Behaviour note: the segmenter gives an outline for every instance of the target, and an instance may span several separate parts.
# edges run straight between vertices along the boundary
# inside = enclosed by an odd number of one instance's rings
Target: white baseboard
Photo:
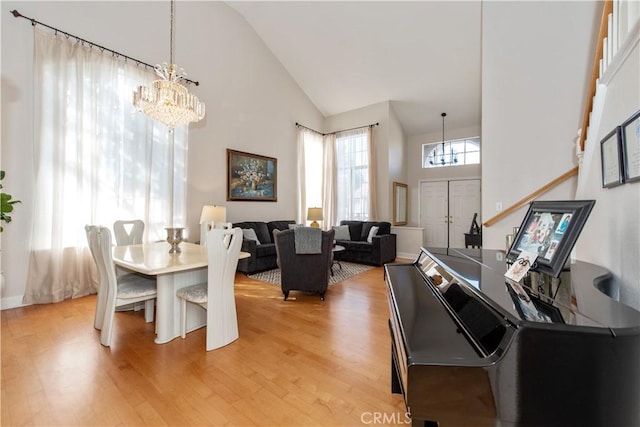
[[[10,309],[27,306],[31,304],[23,304],[22,301],[22,296],[15,296],[13,297],[6,297],[1,299],[0,302],[0,310]]]
[[[400,258],[407,259],[412,261],[416,259],[419,252],[413,253],[396,252],[396,258]]]
[[[5,297],[0,300],[0,310],[13,309],[13,308],[26,307],[32,304],[22,304],[22,296],[15,296],[13,297]],[[119,307],[116,311],[139,311],[144,309],[144,302],[139,303],[133,303],[126,306]]]

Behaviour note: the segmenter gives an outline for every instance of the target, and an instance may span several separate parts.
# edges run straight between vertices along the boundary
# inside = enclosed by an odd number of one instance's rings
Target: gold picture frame
[[[260,155],[227,149],[227,201],[277,201],[277,159]]]
[[[392,225],[396,226],[407,225],[408,221],[407,219],[408,213],[408,188],[407,184],[397,182],[393,182],[393,216]]]

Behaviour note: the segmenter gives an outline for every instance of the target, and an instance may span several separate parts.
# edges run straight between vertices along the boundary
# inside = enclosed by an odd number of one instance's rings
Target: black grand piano
[[[609,271],[590,263],[576,262],[554,279],[532,271],[524,282],[514,283],[504,278],[507,269],[504,251],[476,249],[422,249],[414,263],[385,265],[392,343],[392,392],[403,394],[413,425],[470,426],[640,426],[640,313],[604,294],[616,284]]]

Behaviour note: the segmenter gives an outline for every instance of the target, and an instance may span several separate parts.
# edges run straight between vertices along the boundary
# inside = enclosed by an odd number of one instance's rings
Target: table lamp
[[[321,207],[311,207],[313,208],[308,208],[308,211],[307,220],[313,221],[310,225],[311,227],[318,228],[319,226],[318,220],[323,220],[323,212]]]
[[[226,207],[222,206],[208,205],[204,205],[202,211],[200,220],[201,230],[201,236],[200,241],[203,245],[206,241],[206,234],[210,229],[215,227],[216,223],[222,223],[226,222]]]

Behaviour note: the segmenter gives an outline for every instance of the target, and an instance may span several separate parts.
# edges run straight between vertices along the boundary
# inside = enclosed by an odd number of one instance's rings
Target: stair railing
[[[483,223],[483,226],[488,227],[494,224],[532,201],[556,186],[570,178],[578,174],[578,167],[576,166],[538,189],[515,203],[509,207]]]
[[[593,106],[593,99],[596,93],[597,83],[601,70],[601,61],[603,58],[604,47],[609,31],[609,16],[613,11],[613,0],[605,0],[601,17],[600,26],[593,62],[591,77],[587,91],[587,97],[585,101],[585,105],[579,142],[580,151],[584,151],[584,146],[587,135],[587,131],[590,121],[590,117]]]

